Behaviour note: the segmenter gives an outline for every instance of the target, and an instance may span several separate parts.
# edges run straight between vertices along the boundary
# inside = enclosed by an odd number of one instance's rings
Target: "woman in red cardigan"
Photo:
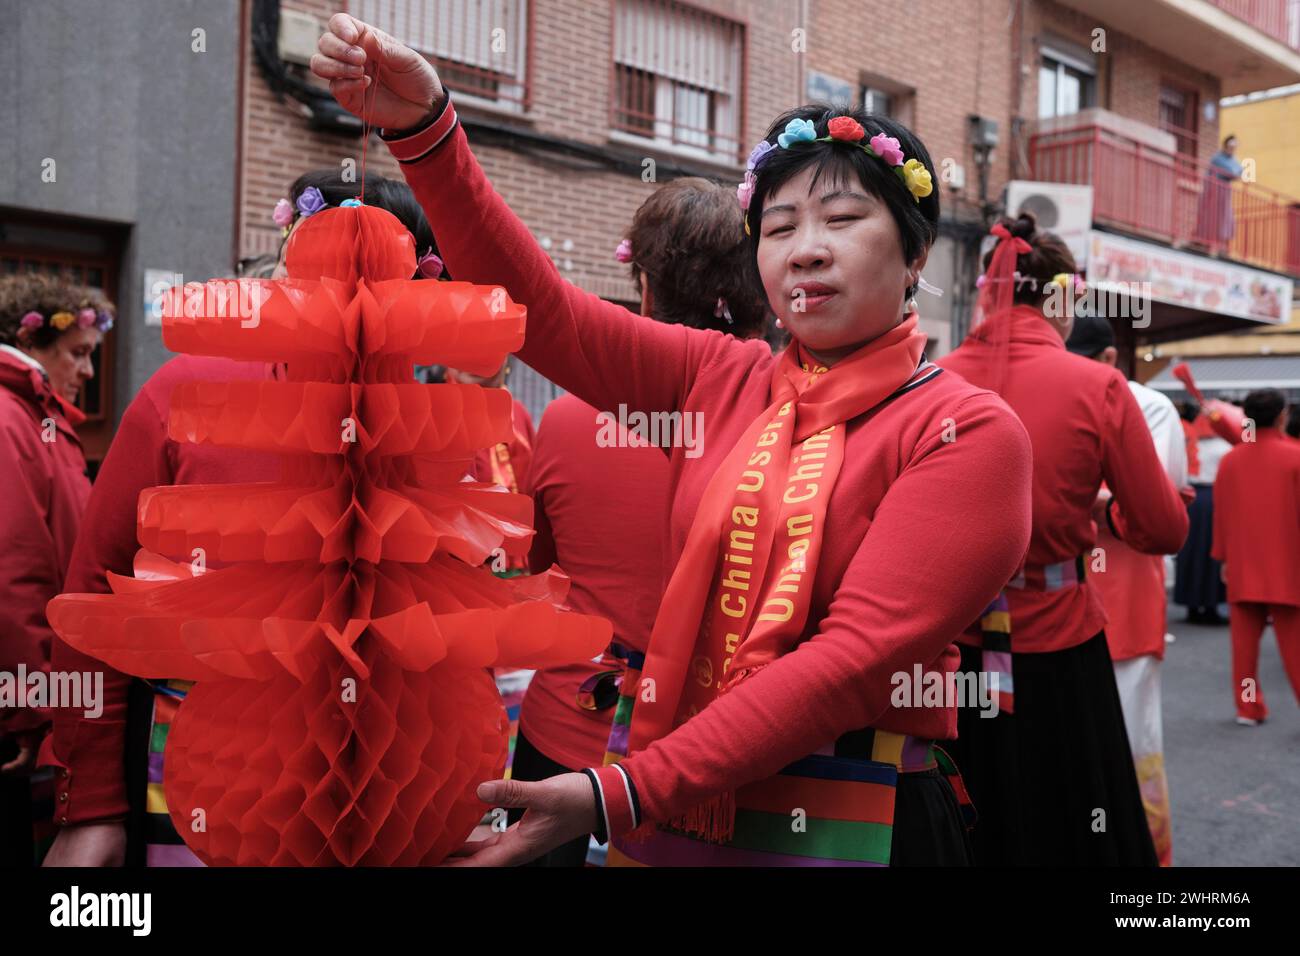
[[[941,686],[956,662],[953,640],[996,594],[1020,562],[1029,532],[1029,446],[1022,427],[1000,399],[928,364],[910,300],[937,232],[939,201],[928,154],[909,130],[884,118],[805,107],[780,118],[753,154],[741,192],[753,270],[794,342],[777,357],[765,344],[643,318],[570,286],[483,176],[431,64],[415,52],[345,14],[334,15],[311,64],[345,108],[376,122],[441,240],[443,256],[458,279],[498,283],[529,308],[531,326],[520,358],[597,409],[630,408],[666,423],[703,422],[703,443],[672,440],[667,584],[640,679],[635,682],[627,755],[620,763],[534,782],[488,782],[478,791],[486,804],[527,809],[519,824],[463,852],[476,864],[522,863],[589,832],[615,839],[611,862],[700,864],[857,865],[964,863],[969,860],[959,808],[930,744],[956,729],[953,700],[924,701],[914,679]]]
[[[1156,859],[1140,796],[1105,634],[1106,615],[1090,575],[1105,572],[1106,553],[1097,548],[1096,521],[1107,522],[1114,536],[1142,554],[1175,553],[1187,531],[1187,510],[1160,462],[1141,410],[1119,370],[1066,351],[1077,295],[1074,258],[1058,236],[1038,229],[1031,213],[995,226],[1000,243],[986,255],[981,305],[985,318],[941,364],[969,381],[1000,393],[1025,425],[1033,445],[1033,530],[1025,563],[1008,585],[1015,714],[990,720],[963,708],[955,753],[981,817],[975,846],[980,864],[1155,865]],[[962,646],[963,671],[979,671],[982,662],[976,647]],[[1102,514],[1093,514],[1103,480],[1111,495]]]
[[[50,671],[51,632],[44,607],[61,590],[89,489],[81,446],[73,428],[85,418],[75,405],[79,392],[93,376],[92,353],[113,321],[112,309],[97,292],[51,276],[24,273],[0,278],[0,489],[0,597],[0,672],[20,686],[31,686],[19,677],[20,665],[29,674]],[[50,724],[49,701],[0,705],[0,865],[33,865],[31,801],[27,775],[34,769],[40,744]]]
[[[535,573],[558,562],[572,581],[568,604],[576,611],[607,617],[614,626],[614,641],[600,660],[537,671],[523,700],[510,778],[532,782],[604,762],[621,682],[628,671],[639,671],[662,590],[662,554],[668,522],[669,449],[650,444],[650,437],[619,423],[617,409],[600,410],[569,394],[549,403],[536,437],[528,488],[534,499],[536,535],[528,558]],[[767,298],[748,281],[742,214],[732,190],[696,177],[682,177],[659,187],[639,206],[628,235],[615,252],[641,290],[641,314],[665,323],[717,330],[743,339],[762,335],[768,324]],[[540,866],[581,866],[587,858],[589,839],[584,835],[535,861]],[[522,816],[522,810],[511,810],[509,823]],[[612,538],[606,531],[616,526],[622,533]]]

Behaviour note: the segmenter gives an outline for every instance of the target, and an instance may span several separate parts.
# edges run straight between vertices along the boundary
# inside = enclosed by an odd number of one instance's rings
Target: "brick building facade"
[[[920,300],[923,322],[937,356],[957,343],[969,323],[981,236],[1003,207],[1009,181],[1056,180],[1094,187],[1094,225],[1168,247],[1187,244],[1206,162],[1219,144],[1219,97],[1300,80],[1300,0],[917,0],[905,5],[883,0],[229,0],[135,0],[135,15],[120,21],[168,57],[118,56],[110,45],[88,51],[83,85],[43,80],[17,101],[42,104],[12,116],[11,168],[22,171],[0,201],[0,269],[53,268],[90,276],[84,250],[92,239],[109,249],[94,265],[121,306],[120,320],[98,357],[102,374],[88,396],[99,428],[90,447],[98,458],[131,396],[166,357],[155,321],[148,321],[149,287],[161,272],[192,279],[234,274],[238,260],[277,251],[281,239],[270,210],[301,171],[361,162],[362,138],[306,67],[325,19],[341,8],[377,23],[437,61],[486,173],[572,282],[605,298],[634,304],[638,293],[612,253],[653,185],[685,173],[738,183],[747,151],[781,111],[816,98],[862,102],[909,124],[926,143],[938,169],[944,220],[924,275],[946,295]],[[58,18],[40,18],[26,5],[0,0],[17,11],[12,42],[41,54],[120,27],[104,6],[89,0],[50,0]],[[1195,251],[1300,276],[1300,211],[1282,197],[1247,239]],[[1130,217],[1123,173],[1095,162],[1104,146],[1110,158],[1128,149],[1164,178],[1165,206]],[[101,158],[98,178],[69,174],[54,188],[35,182],[49,143],[80,142]],[[99,101],[93,77],[108,75],[149,107],[133,117],[86,115],[80,104]],[[1044,162],[1043,131],[1076,128],[1093,139],[1052,154],[1056,167]],[[520,368],[512,384],[536,414],[554,391]],[[397,166],[373,135],[365,152],[369,172],[399,177]],[[972,141],[972,116],[997,138],[984,166]],[[27,88],[16,56],[9,58],[13,89]],[[111,167],[111,181],[134,191],[98,188]]]

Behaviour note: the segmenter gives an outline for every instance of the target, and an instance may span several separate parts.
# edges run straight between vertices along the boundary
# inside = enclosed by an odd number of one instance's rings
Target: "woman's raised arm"
[[[735,341],[721,334],[656,323],[574,287],[563,279],[529,231],[490,184],[471,151],[449,99],[429,62],[391,37],[342,13],[332,17],[311,64],[314,73],[330,81],[331,90],[343,107],[385,129],[382,134],[428,218],[449,271],[457,280],[499,285],[529,309],[527,339],[519,357],[547,377],[599,409],[611,409],[621,403],[645,411],[678,409],[697,374]],[[379,91],[370,93],[371,75],[378,77]]]

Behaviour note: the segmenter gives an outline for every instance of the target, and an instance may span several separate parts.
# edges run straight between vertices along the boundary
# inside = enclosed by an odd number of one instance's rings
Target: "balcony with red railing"
[[[1300,82],[1300,0],[1054,0],[1114,32],[1120,33],[1219,80],[1221,97],[1241,94]]]
[[[1300,0],[1208,0],[1211,4],[1263,33],[1296,50],[1300,50]]]
[[[1191,251],[1216,256],[1300,278],[1300,199],[1238,178],[1161,145],[1159,130],[1144,137],[1140,131],[1120,130],[1082,116],[1075,126],[1065,116],[1052,127],[1032,134],[1029,141],[1030,180],[1092,186],[1094,195],[1093,220],[1098,224]]]

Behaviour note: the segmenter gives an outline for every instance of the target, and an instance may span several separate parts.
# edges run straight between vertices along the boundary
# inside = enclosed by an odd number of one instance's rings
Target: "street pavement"
[[[1259,679],[1270,714],[1266,723],[1254,728],[1235,725],[1228,628],[1184,623],[1185,609],[1170,604],[1169,623],[1177,641],[1168,645],[1162,670],[1164,746],[1173,820],[1173,861],[1176,866],[1300,866],[1300,708],[1286,678],[1271,627],[1265,631],[1261,647]]]

